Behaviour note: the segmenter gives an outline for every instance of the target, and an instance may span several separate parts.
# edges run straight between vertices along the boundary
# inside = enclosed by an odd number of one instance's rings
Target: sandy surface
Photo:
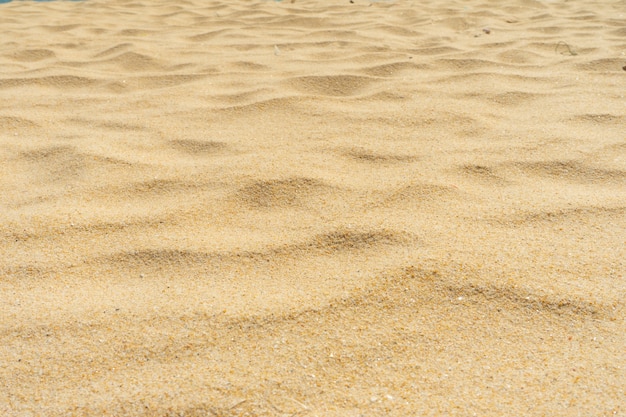
[[[0,5],[0,410],[2,416],[334,416],[479,415],[626,416],[626,128],[626,9],[621,1],[463,1],[329,2],[298,0],[294,2],[92,0],[84,2],[16,2]]]

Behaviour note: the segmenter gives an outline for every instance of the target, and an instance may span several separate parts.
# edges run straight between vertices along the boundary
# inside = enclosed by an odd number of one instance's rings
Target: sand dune
[[[552,0],[474,1],[184,1],[91,0],[82,2],[11,2],[0,5],[0,283],[0,414],[61,416],[452,415],[626,415],[626,262],[625,12],[622,2],[587,3]]]

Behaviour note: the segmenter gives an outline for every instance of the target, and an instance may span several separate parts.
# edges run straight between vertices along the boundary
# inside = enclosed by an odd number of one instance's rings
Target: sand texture
[[[0,416],[626,416],[626,9],[624,1],[511,0],[329,1],[88,0],[47,2],[15,1],[0,7]]]

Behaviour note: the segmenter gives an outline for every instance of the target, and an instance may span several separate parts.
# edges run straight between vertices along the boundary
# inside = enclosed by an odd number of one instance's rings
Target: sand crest
[[[623,3],[519,0],[421,1],[183,1],[91,0],[82,2],[13,2],[0,4],[0,415],[6,416],[193,416],[626,415],[626,130],[626,48]]]

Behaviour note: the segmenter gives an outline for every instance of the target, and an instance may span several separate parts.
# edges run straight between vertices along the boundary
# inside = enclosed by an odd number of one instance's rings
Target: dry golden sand
[[[297,0],[293,2],[92,0],[84,2],[11,2],[0,7],[0,412],[2,416],[341,416],[471,415],[626,416],[626,324],[624,319],[626,239],[626,10],[623,2],[488,0],[366,2]]]

